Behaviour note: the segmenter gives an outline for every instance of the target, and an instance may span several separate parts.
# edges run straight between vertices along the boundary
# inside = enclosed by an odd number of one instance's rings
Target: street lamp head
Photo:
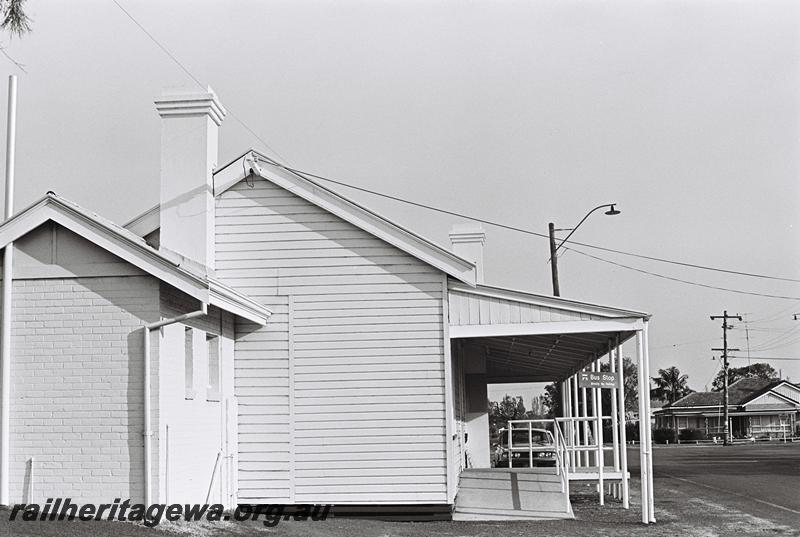
[[[621,213],[621,211],[615,209],[615,204],[611,204],[609,210],[604,213],[611,216],[617,215]]]

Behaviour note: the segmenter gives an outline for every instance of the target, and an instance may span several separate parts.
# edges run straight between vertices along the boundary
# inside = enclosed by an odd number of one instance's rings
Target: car
[[[512,444],[510,450],[508,444],[508,429],[499,430],[498,443],[494,455],[495,467],[515,467],[519,468],[536,467],[556,467],[556,450],[554,437],[550,431],[543,429],[530,429],[513,429]]]

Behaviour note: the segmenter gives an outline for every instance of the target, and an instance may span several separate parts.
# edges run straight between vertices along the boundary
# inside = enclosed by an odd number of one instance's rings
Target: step
[[[561,487],[561,477],[555,474],[555,469],[533,468],[535,469],[469,469],[461,473],[455,508],[454,520],[541,520],[563,518],[572,518],[571,509],[567,512],[568,499]]]
[[[459,490],[456,507],[483,508],[492,508],[512,510],[543,511],[558,510],[563,508],[565,503],[564,494],[557,492],[521,493],[515,494],[510,491],[506,492],[491,491],[475,489]]]
[[[483,481],[475,479],[462,479],[459,483],[459,490],[483,490],[501,494],[507,491],[521,494],[534,493],[562,493],[562,488],[560,483],[543,483],[519,481]]]
[[[453,514],[452,520],[457,521],[520,521],[543,520],[573,519],[574,515],[571,509],[568,513],[563,509],[559,511],[528,511],[499,509],[479,508],[456,508]]]
[[[538,469],[514,469],[510,470],[493,468],[494,469],[470,469],[462,471],[460,475],[461,479],[470,478],[485,480],[509,480],[513,474],[518,481],[561,483],[561,476],[557,475],[553,469],[542,470]]]

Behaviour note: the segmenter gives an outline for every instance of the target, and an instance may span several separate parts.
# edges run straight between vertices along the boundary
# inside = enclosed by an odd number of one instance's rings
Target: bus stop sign
[[[580,372],[578,382],[580,388],[597,388],[612,389],[617,387],[618,383],[617,372]]]

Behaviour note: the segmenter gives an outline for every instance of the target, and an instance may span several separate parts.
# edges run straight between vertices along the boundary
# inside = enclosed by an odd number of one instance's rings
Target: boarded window
[[[219,336],[209,334],[206,336],[208,363],[208,382],[207,399],[217,401],[219,400],[221,374],[220,361],[220,346]]]
[[[194,399],[194,356],[193,333],[192,328],[186,327],[185,332],[184,350],[185,358],[185,395],[186,399]]]

